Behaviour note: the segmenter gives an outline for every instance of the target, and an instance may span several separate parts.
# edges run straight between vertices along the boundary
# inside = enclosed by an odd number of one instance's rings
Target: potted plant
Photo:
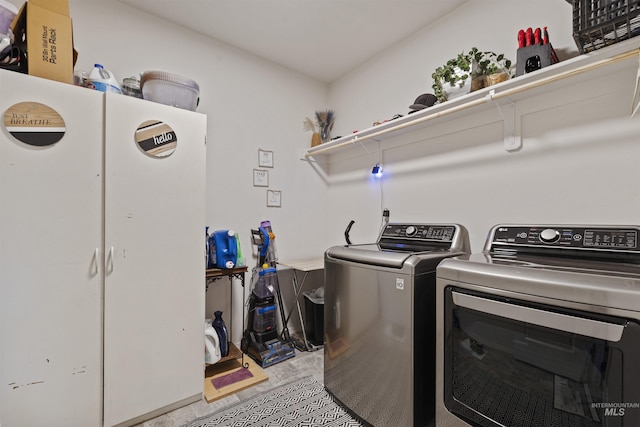
[[[432,75],[433,81],[432,87],[435,95],[439,102],[444,102],[448,100],[465,94],[471,92],[471,82],[475,66],[473,57],[469,53],[461,52],[454,58],[450,59],[443,65],[435,69]]]
[[[505,58],[504,54],[499,54],[489,51],[478,52],[479,60],[477,60],[478,67],[477,68],[478,72],[483,78],[483,87],[491,86],[491,85],[499,83],[508,79],[512,76],[510,71],[512,63],[509,59]]]
[[[433,81],[432,87],[439,102],[443,102],[495,83],[508,79],[511,61],[505,58],[503,54],[498,55],[493,52],[483,52],[474,47],[466,53],[462,52],[445,64],[437,68],[432,75]],[[495,76],[495,77],[488,79],[487,76]]]

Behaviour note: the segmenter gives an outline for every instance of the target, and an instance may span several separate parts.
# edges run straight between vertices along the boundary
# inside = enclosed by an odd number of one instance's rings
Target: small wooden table
[[[214,364],[205,366],[205,397],[208,403],[234,393],[268,379],[261,368],[248,359],[245,361],[244,354],[231,342],[229,342],[229,354]],[[245,274],[249,268],[245,266],[223,269],[214,268],[205,270],[206,288],[210,284],[221,278],[228,277],[231,286],[234,278],[239,280],[243,288],[243,326],[244,321],[245,279]],[[247,378],[224,387],[218,390],[213,385],[213,381],[218,378],[232,375],[241,369],[248,369],[251,373],[251,377]],[[230,325],[232,320],[233,292],[230,292],[229,313]],[[229,329],[229,338],[232,335]]]
[[[242,266],[240,267],[236,267],[229,269],[217,269],[219,268],[207,269],[205,271],[205,277],[207,281],[207,285],[211,282],[223,277],[228,277],[231,282],[234,277],[240,280],[243,288],[245,284],[245,274],[249,268],[246,266]]]
[[[245,284],[245,274],[248,270],[248,266],[242,266],[240,267],[236,267],[229,269],[222,269],[214,268],[205,270],[206,287],[207,291],[209,284],[215,282],[215,281],[224,277],[228,277],[230,286],[233,284],[233,278],[240,280],[243,290],[243,326],[244,324],[244,314]],[[233,345],[230,341],[231,333],[230,327],[233,319],[233,292],[230,290],[229,297],[229,324],[228,328],[229,336],[229,356],[221,359],[219,363],[228,360],[227,358],[233,358],[231,349]],[[244,354],[242,354],[243,364],[244,366]]]

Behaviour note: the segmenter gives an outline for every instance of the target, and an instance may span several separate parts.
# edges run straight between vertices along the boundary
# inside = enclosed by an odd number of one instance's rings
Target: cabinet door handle
[[[98,274],[99,272],[99,248],[95,248],[90,267],[90,276],[94,276]]]
[[[105,268],[105,274],[109,274],[114,271],[113,270],[114,266],[114,248],[112,245],[109,250],[109,254],[107,258]]]

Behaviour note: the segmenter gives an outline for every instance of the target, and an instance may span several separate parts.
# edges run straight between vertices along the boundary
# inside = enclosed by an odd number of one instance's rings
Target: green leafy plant
[[[432,87],[435,95],[439,102],[443,102],[447,100],[447,96],[443,86],[448,84],[451,88],[456,87],[462,87],[464,85],[471,75],[472,57],[468,54],[461,52],[454,58],[450,59],[443,65],[435,69],[432,75],[433,81]]]
[[[483,52],[476,52],[475,55],[478,66],[477,71],[478,71],[478,75],[487,76],[498,73],[505,73],[509,74],[512,63],[509,59],[505,58],[504,54],[499,54],[489,51]],[[475,47],[472,50],[478,51]]]
[[[443,102],[448,99],[446,90],[451,89],[456,87],[461,88],[469,81],[471,91],[479,89],[485,86],[485,81],[484,77],[492,74],[504,72],[508,74],[511,67],[511,61],[502,54],[498,54],[488,51],[480,51],[474,47],[467,52],[461,52],[456,57],[449,60],[443,65],[435,69],[432,74],[433,82],[432,87],[439,102]]]

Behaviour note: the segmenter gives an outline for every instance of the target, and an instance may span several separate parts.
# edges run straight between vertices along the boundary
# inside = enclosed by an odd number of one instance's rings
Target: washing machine
[[[435,410],[435,269],[439,262],[448,257],[470,252],[468,233],[463,226],[456,224],[425,224],[391,223],[384,227],[376,243],[335,246],[326,251],[324,264],[325,268],[324,323],[325,328],[324,371],[325,388],[336,401],[365,424],[378,427],[421,426],[433,425]]]
[[[447,259],[437,267],[437,337],[436,420],[438,426],[640,426],[640,247],[638,226],[578,225],[497,225],[490,231],[482,253]]]

